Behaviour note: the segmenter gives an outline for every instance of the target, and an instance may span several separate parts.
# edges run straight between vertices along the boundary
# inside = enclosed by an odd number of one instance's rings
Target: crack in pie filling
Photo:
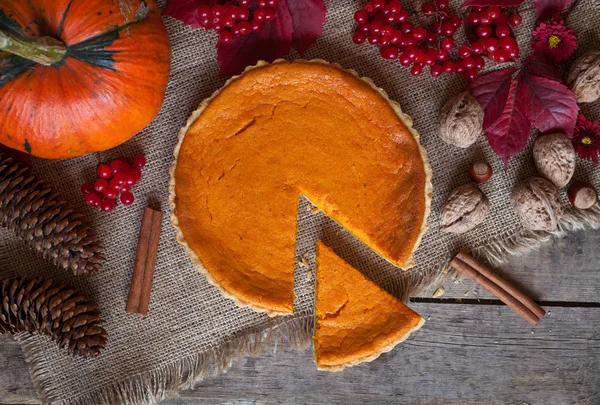
[[[238,304],[274,315],[293,313],[293,289],[298,197],[303,194],[320,209],[380,255],[399,267],[410,268],[413,263],[413,254],[425,230],[431,195],[430,170],[410,118],[401,112],[399,106],[366,79],[361,79],[353,72],[322,61],[278,61],[272,64],[261,63],[229,81],[224,87],[202,103],[181,132],[171,172],[171,193],[172,221],[178,231],[178,240],[186,246],[197,267],[206,274],[209,281]]]

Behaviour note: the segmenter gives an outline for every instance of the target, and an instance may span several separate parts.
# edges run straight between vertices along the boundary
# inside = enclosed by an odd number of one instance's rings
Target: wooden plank
[[[572,233],[566,237],[544,245],[539,249],[518,257],[513,257],[508,263],[497,269],[498,273],[515,284],[535,300],[540,301],[600,303],[600,248],[600,230]],[[494,299],[492,295],[465,277],[460,284],[454,284],[451,280],[444,285],[445,293],[442,298],[478,299]],[[429,299],[438,286],[434,286],[419,296]]]
[[[303,353],[287,352],[240,360],[227,374],[200,383],[194,391],[185,391],[177,398],[166,400],[162,405],[215,404],[282,404],[365,404],[419,403],[436,404],[495,404],[516,403],[539,404],[600,404],[600,331],[597,326],[600,319],[600,308],[553,308],[539,326],[533,328],[506,307],[453,304],[414,304],[413,308],[429,319],[420,332],[390,353],[371,363],[348,369],[340,373],[319,372],[315,368],[310,350]]]
[[[29,375],[28,367],[23,356],[20,346],[11,336],[4,335],[0,335],[0,403],[9,404],[35,404],[39,403],[38,395],[34,388]]]

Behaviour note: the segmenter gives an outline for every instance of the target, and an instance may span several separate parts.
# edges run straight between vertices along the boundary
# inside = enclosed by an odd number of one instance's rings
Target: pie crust
[[[210,97],[202,102],[196,111],[194,111],[188,120],[186,125],[179,133],[179,139],[174,152],[175,159],[171,166],[170,171],[171,178],[169,185],[169,204],[172,210],[171,221],[177,232],[177,241],[183,245],[198,270],[206,275],[208,282],[218,288],[224,296],[233,300],[239,307],[249,307],[258,312],[265,312],[271,316],[282,315],[287,315],[293,313],[293,275],[294,257],[293,250],[289,262],[289,267],[286,256],[286,272],[285,276],[290,278],[289,282],[285,280],[285,287],[281,289],[286,291],[280,295],[285,298],[270,297],[270,295],[277,296],[276,292],[277,288],[265,287],[265,291],[259,297],[255,292],[248,293],[240,290],[247,288],[251,281],[248,277],[249,272],[254,272],[254,269],[248,269],[245,274],[235,275],[239,278],[237,286],[232,287],[233,283],[226,287],[224,285],[224,277],[232,273],[236,270],[228,264],[231,269],[220,271],[216,277],[214,273],[216,266],[207,265],[205,258],[201,259],[196,250],[206,249],[205,253],[210,249],[202,244],[206,240],[196,241],[195,238],[186,237],[182,220],[193,222],[189,217],[193,217],[202,208],[194,209],[189,209],[182,214],[179,210],[181,205],[179,201],[181,190],[179,190],[182,179],[177,177],[178,171],[177,171],[181,158],[181,152],[187,134],[191,131],[194,133],[195,140],[205,141],[199,134],[198,127],[200,117],[204,114],[208,114],[207,109],[221,94],[228,94],[225,90],[236,84],[239,79],[252,72],[262,68],[268,68],[272,66],[288,65],[302,68],[313,65],[317,70],[319,66],[323,66],[333,72],[332,68],[346,79],[355,81],[357,86],[362,86],[360,90],[366,92],[364,84],[368,86],[369,91],[374,90],[389,106],[399,121],[412,137],[401,138],[397,138],[397,144],[394,144],[401,158],[404,150],[399,147],[409,146],[405,149],[409,151],[416,146],[417,154],[420,158],[418,163],[417,170],[411,172],[412,164],[416,162],[408,161],[408,163],[404,162],[400,160],[396,174],[404,169],[405,163],[408,165],[407,173],[409,180],[413,174],[419,179],[419,184],[406,183],[408,187],[419,187],[418,195],[423,195],[419,199],[419,205],[413,210],[418,214],[418,218],[414,219],[413,212],[409,210],[406,214],[402,213],[396,214],[408,222],[410,218],[413,218],[404,228],[414,227],[412,240],[405,242],[402,246],[397,248],[398,251],[405,249],[394,258],[392,252],[382,252],[382,246],[376,246],[377,239],[373,244],[369,243],[367,232],[363,235],[362,229],[354,228],[350,225],[344,223],[344,218],[338,218],[335,213],[327,212],[336,208],[330,208],[327,193],[316,193],[316,196],[309,191],[300,190],[300,194],[304,194],[308,198],[333,219],[338,221],[352,233],[364,242],[368,244],[372,249],[394,264],[405,269],[412,267],[414,263],[413,253],[418,246],[423,235],[427,229],[426,220],[430,212],[430,206],[432,190],[431,181],[431,168],[427,162],[425,149],[419,145],[419,135],[412,127],[412,122],[411,118],[402,112],[398,103],[390,100],[385,92],[381,89],[376,87],[370,79],[366,78],[359,78],[358,74],[352,70],[346,70],[335,64],[331,64],[322,60],[299,60],[292,63],[284,60],[278,60],[271,64],[264,62],[260,62],[255,66],[247,68],[242,75],[234,77],[227,81],[223,88],[217,91]],[[190,175],[191,178],[185,178],[188,174],[188,170],[193,171],[200,167],[199,172],[202,172],[203,168],[201,164],[195,166],[191,163],[195,158],[188,153],[186,165],[181,171],[186,170],[184,178],[186,182],[200,181]],[[210,257],[213,263],[222,259],[236,261],[227,257],[229,253],[214,253],[214,257]],[[193,199],[198,197],[189,191],[191,189],[187,183],[181,186],[187,191],[186,199]],[[395,249],[401,244],[394,244],[393,241],[388,243],[389,250]],[[196,233],[195,236],[200,235],[208,241],[213,235],[200,234]],[[214,245],[223,250],[223,252],[227,252],[227,248],[223,246]],[[208,193],[206,199],[206,210],[209,210]],[[271,111],[272,116],[279,104],[276,104]],[[228,231],[225,226],[218,229],[222,232]],[[243,134],[247,127],[244,126],[239,129]],[[257,276],[263,277],[263,273],[256,272]],[[251,127],[254,122],[254,117],[249,123]],[[272,280],[266,279],[264,286],[267,286],[267,282]],[[236,252],[231,252],[231,257],[235,256]],[[288,291],[291,291],[291,296],[286,295]],[[384,224],[386,223],[383,218],[380,222]],[[243,240],[243,236],[239,234],[240,240]],[[395,217],[389,222],[394,223]],[[390,131],[395,128],[390,125]],[[238,136],[237,132],[231,136]],[[294,212],[297,207],[294,203]],[[262,284],[255,281],[260,287]],[[212,256],[214,250],[210,250]],[[407,141],[410,145],[403,143]],[[399,230],[402,227],[396,226]],[[286,248],[289,250],[289,243]],[[197,204],[202,205],[202,201]],[[193,229],[188,226],[188,230]],[[262,266],[260,262],[257,266]],[[318,92],[319,88],[314,90]],[[220,141],[217,138],[215,142]],[[408,208],[412,209],[412,205]],[[195,244],[195,248],[191,247]]]

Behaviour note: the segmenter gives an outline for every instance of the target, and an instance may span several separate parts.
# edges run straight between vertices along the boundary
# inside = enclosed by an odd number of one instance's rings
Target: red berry
[[[453,61],[451,60],[447,60],[449,61],[444,62],[443,67],[444,71],[449,74],[454,72],[455,68],[455,65]]]
[[[114,188],[109,186],[104,189],[103,192],[104,197],[110,199],[116,199],[118,192]]]
[[[506,37],[510,35],[510,28],[506,25],[498,25],[496,28],[495,33],[498,38],[501,38]]]
[[[358,31],[354,33],[352,38],[353,42],[357,44],[361,44],[365,42],[367,38],[366,34],[364,32]]]
[[[98,192],[103,192],[103,191],[108,185],[109,184],[107,180],[105,179],[99,179],[95,182],[94,187],[94,189]]]
[[[471,45],[473,52],[473,53],[478,55],[484,52],[485,51],[485,47],[483,43],[483,40],[479,40],[477,41]]]
[[[393,60],[398,58],[399,54],[398,48],[394,46],[385,46],[380,49],[380,54],[383,58]]]
[[[471,81],[477,78],[478,74],[477,70],[473,69],[466,69],[464,73],[465,78],[470,81]]]
[[[436,42],[437,42],[438,36],[435,32],[431,31],[428,31],[425,39],[427,42],[432,44]]]
[[[496,57],[495,52],[493,52],[489,51],[488,53],[487,51],[487,58],[494,61],[496,60]]]
[[[417,49],[416,47],[411,45],[406,48],[404,52],[406,55],[411,61],[415,59],[417,53]]]
[[[441,41],[441,48],[445,50],[450,50],[454,48],[454,43],[453,39],[449,38],[446,38]]]
[[[417,63],[415,63],[411,68],[411,75],[416,76],[418,76],[422,74],[422,65]]]
[[[520,52],[519,48],[515,48],[515,49],[508,50],[510,58],[514,59],[518,57]]]
[[[479,24],[482,25],[490,25],[493,21],[493,19],[489,17],[490,16],[486,13],[481,13],[479,19]]]
[[[250,23],[246,21],[242,21],[235,25],[234,28],[237,28],[241,35],[245,35],[249,34],[252,30]],[[135,159],[134,161],[134,166],[135,164]]]
[[[507,25],[508,23],[508,16],[504,13],[494,20],[494,24],[497,26],[502,25]]]
[[[456,61],[455,62],[455,70],[457,73],[461,73],[464,72],[464,67],[463,62],[462,60],[458,60]]]
[[[276,16],[276,14],[274,10],[270,8],[266,8],[264,12],[264,20],[267,22],[272,21]]]
[[[226,11],[224,6],[222,5],[216,4],[218,5],[213,5],[211,11],[212,11],[212,15],[216,17],[220,17],[224,15],[225,11]]]
[[[273,8],[277,5],[277,0],[268,0],[268,7]]]
[[[407,11],[405,10],[403,10],[396,14],[396,21],[401,23],[407,21],[409,16]]]
[[[421,40],[425,38],[427,34],[427,32],[425,28],[421,27],[416,27],[412,32],[414,38],[418,40]]]
[[[450,21],[455,28],[456,29],[458,29],[462,24],[462,19],[456,16],[452,16],[450,19]]]
[[[263,27],[262,23],[256,20],[251,20],[253,21],[250,21],[251,28],[253,32],[259,32],[262,28]]]
[[[437,77],[441,75],[442,74],[444,70],[441,64],[433,64],[430,69],[430,73],[433,77]]]
[[[128,192],[124,192],[120,195],[120,199],[123,204],[128,206],[129,205],[133,204],[134,200],[134,195],[130,192],[126,191]]]
[[[370,30],[372,33],[379,34],[384,25],[382,21],[377,20],[373,20],[370,24]]]
[[[506,38],[501,38],[498,43],[499,48],[507,50],[507,51],[516,50],[518,51],[518,44],[514,38],[512,37],[504,37]]]
[[[218,24],[214,23],[216,24],[213,24],[213,29],[218,33],[219,33],[224,29],[224,25],[223,25],[219,23]]]
[[[391,35],[390,38],[390,42],[393,44],[398,45],[402,45],[403,43],[403,36],[400,31],[396,30],[394,30]]]
[[[480,56],[475,56],[473,57],[475,64],[475,68],[478,70],[480,70],[484,68],[485,66],[485,60]]]
[[[116,199],[104,199],[100,204],[100,208],[105,212],[111,212],[115,207],[116,209],[117,203]]]
[[[238,0],[238,1],[241,6],[245,6],[246,7],[250,5],[251,5],[252,0]]]
[[[438,10],[444,10],[448,8],[448,0],[436,0],[435,2]]]
[[[487,11],[489,17],[493,20],[497,19],[501,14],[502,13],[500,7],[496,6],[490,6]]]
[[[362,10],[359,10],[355,12],[354,16],[354,20],[360,24],[362,24],[368,21],[368,14],[366,11]]]
[[[483,42],[484,46],[488,52],[495,52],[498,48],[499,41],[495,38],[488,38]]]
[[[425,53],[422,49],[416,49],[414,55],[414,61],[418,63],[424,62],[426,54]]]
[[[508,51],[503,49],[500,49],[495,52],[496,57],[496,61],[499,63],[504,63],[510,60],[510,55]]]
[[[403,66],[409,66],[412,62],[413,59],[409,57],[409,55],[405,52],[403,52],[399,57],[400,64]]]
[[[386,25],[382,27],[380,31],[380,34],[384,36],[390,36],[393,34],[394,30],[393,26],[391,25]]]
[[[250,13],[248,8],[244,6],[240,6],[242,7],[238,7],[238,20],[241,21],[247,21],[249,17]]]
[[[520,26],[522,23],[522,16],[516,13],[514,14],[512,14],[509,18],[509,22],[511,26],[516,27]]]
[[[437,50],[433,48],[429,48],[426,52],[425,59],[425,64],[429,65],[433,65],[437,59],[438,55],[438,51]]]
[[[368,37],[368,41],[369,43],[374,45],[379,43],[380,39],[380,35],[376,34],[372,34]]]
[[[472,51],[469,47],[465,45],[461,45],[458,49],[458,52],[461,57],[464,58],[471,56],[472,52]]]
[[[109,165],[105,164],[101,164],[98,166],[97,173],[98,171],[98,176],[102,178],[109,178],[111,177],[113,173],[111,168]]]
[[[474,69],[475,67],[475,62],[473,58],[469,56],[463,59],[463,65],[465,69]]]
[[[375,10],[379,10],[384,8],[386,4],[386,0],[372,0],[371,3],[375,9]]]
[[[91,193],[86,194],[85,199],[86,203],[90,206],[96,207],[100,205],[102,199],[100,195],[99,195],[94,192],[89,192]]]
[[[367,2],[363,8],[368,14],[369,16],[373,16],[377,12],[373,6],[369,1],[368,4]]]
[[[254,13],[254,19],[260,22],[261,22],[265,21],[265,8],[257,8]]]
[[[481,38],[486,38],[490,36],[492,31],[491,27],[488,25],[481,25],[476,28],[476,34]]]
[[[479,13],[475,12],[471,12],[467,17],[467,22],[472,25],[478,25],[479,23],[480,16]]]
[[[413,31],[414,27],[414,25],[410,22],[405,22],[401,24],[400,29],[403,34],[409,34]]]
[[[141,168],[145,167],[146,163],[147,162],[145,157],[142,155],[137,155],[133,160],[133,167]]]
[[[448,59],[449,55],[448,51],[444,50],[445,49],[441,49],[437,51],[437,60],[440,61],[445,61]]]
[[[391,0],[386,7],[386,10],[391,13],[396,14],[398,14],[401,10],[402,12],[402,5],[400,1],[398,0]]]
[[[126,173],[126,184],[130,186],[134,185],[135,184],[140,181],[142,177],[140,169],[139,168],[135,168]]]
[[[236,21],[227,15],[223,17],[221,22],[225,27],[232,28]]]
[[[93,191],[94,189],[94,184],[85,182],[87,183],[85,183],[83,184],[80,189],[83,194],[87,194]]]
[[[453,36],[456,30],[455,26],[450,22],[446,22],[442,24],[441,29],[441,33],[449,37]]]
[[[430,3],[427,3],[422,6],[422,11],[425,16],[432,16],[436,13],[436,9],[435,5]]]
[[[210,6],[206,5],[200,5],[198,8],[198,13],[201,19],[206,19],[211,17],[211,15],[212,15]]]
[[[268,1],[266,0],[257,0],[257,6],[261,8],[265,8],[268,7]]]

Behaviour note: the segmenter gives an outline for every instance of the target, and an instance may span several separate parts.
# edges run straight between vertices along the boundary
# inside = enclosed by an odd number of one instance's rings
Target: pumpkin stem
[[[8,52],[22,57],[45,66],[50,66],[63,60],[67,52],[66,44],[52,37],[45,37],[31,38],[18,36],[0,29],[0,51]]]

